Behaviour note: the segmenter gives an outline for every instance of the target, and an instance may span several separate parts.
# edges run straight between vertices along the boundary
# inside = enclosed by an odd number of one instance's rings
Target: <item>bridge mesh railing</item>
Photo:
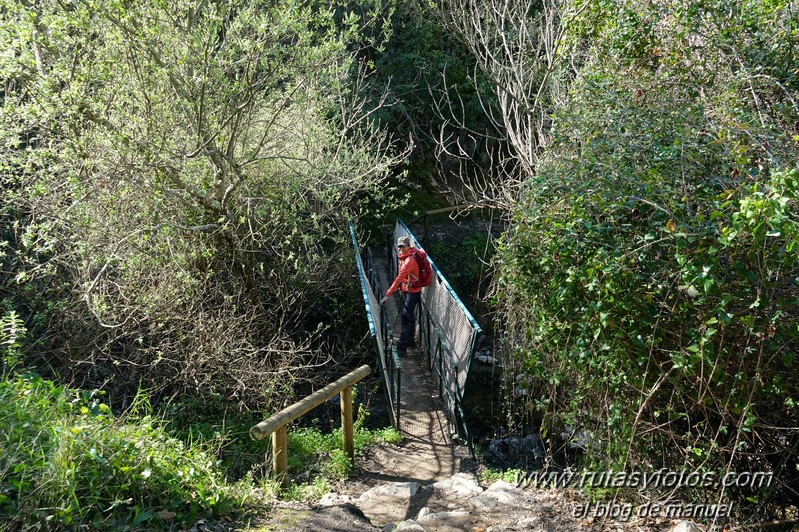
[[[378,371],[381,375],[387,401],[390,420],[395,429],[400,430],[400,417],[401,366],[386,309],[382,307],[376,294],[382,294],[386,290],[382,286],[372,254],[370,249],[360,250],[353,225],[350,223],[350,232],[355,253],[356,267],[360,281],[368,320],[376,354]]]
[[[465,419],[462,403],[466,381],[481,330],[478,324],[434,262],[428,255],[434,275],[431,285],[423,289],[418,317],[417,340],[422,348],[428,364],[438,381],[439,392],[445,404],[446,412],[452,427],[456,427],[473,452],[471,439]],[[395,243],[400,236],[407,236],[412,240],[414,247],[423,249],[414,235],[402,220],[396,219],[393,242],[389,244],[393,274],[392,278],[396,277],[398,264]]]

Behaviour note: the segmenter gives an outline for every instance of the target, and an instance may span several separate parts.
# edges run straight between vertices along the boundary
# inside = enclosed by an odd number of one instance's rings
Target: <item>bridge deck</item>
[[[455,449],[450,434],[450,427],[443,409],[443,404],[426,363],[424,355],[418,347],[410,347],[406,355],[400,359],[402,368],[401,373],[402,382],[401,393],[400,431],[406,439],[421,451],[426,468],[421,466],[419,453],[411,457],[419,466],[419,472],[428,471],[427,475],[432,478],[421,478],[417,480],[439,480],[447,478],[460,470],[460,460],[464,453],[462,449]],[[398,339],[401,329],[401,304],[399,298],[394,296],[386,303],[389,320],[393,327],[395,339]],[[375,251],[374,258],[382,286],[389,286],[393,280],[389,278],[388,260]]]

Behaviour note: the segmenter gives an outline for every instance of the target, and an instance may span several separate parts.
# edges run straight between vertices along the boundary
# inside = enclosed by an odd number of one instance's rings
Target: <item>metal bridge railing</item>
[[[388,407],[390,421],[395,429],[400,430],[401,366],[393,336],[393,332],[387,316],[387,309],[379,304],[379,299],[375,294],[381,294],[386,290],[382,286],[372,254],[370,249],[361,251],[356,238],[354,227],[350,223],[350,232],[355,253],[356,265],[360,281],[372,338],[376,354],[378,371],[381,375]]]
[[[474,453],[463,409],[463,398],[466,381],[481,330],[478,324],[434,262],[428,255],[434,275],[431,285],[424,288],[418,312],[418,329],[419,339],[429,367],[437,380],[440,395],[445,404],[447,416],[452,427],[456,427],[460,436],[464,438],[472,454]],[[397,254],[393,244],[399,236],[408,236],[417,248],[421,248],[419,242],[402,220],[397,219],[392,242],[389,246],[393,276],[397,275]]]

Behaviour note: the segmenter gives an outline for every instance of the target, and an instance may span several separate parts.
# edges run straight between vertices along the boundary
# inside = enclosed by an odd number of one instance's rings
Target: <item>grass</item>
[[[170,403],[162,411],[163,418],[170,419],[167,428],[172,435],[186,443],[202,444],[214,450],[229,480],[233,481],[247,475],[260,477],[268,468],[263,459],[271,448],[269,440],[254,441],[247,435],[250,428],[264,418],[258,413],[235,411],[221,398],[211,394],[202,400],[190,399]],[[353,472],[353,465],[342,449],[341,428],[328,432],[312,427],[290,427],[287,436],[287,456],[290,487],[279,494],[281,498],[291,500],[313,500],[330,491],[335,484],[344,480]],[[364,425],[369,413],[361,404],[354,425],[354,446],[356,457],[370,446],[380,442],[395,444],[401,442],[402,436],[392,428],[366,429]],[[268,492],[277,494],[278,486],[267,479],[262,481],[262,487]]]
[[[341,428],[325,434],[316,428],[300,428],[288,431],[287,454],[289,480],[293,483],[282,495],[283,499],[296,500],[310,500],[317,499],[329,491],[334,483],[345,480],[353,472],[353,465],[342,449],[342,441]],[[392,428],[370,430],[363,427],[367,412],[362,407],[354,424],[354,448],[356,459],[368,447],[381,442],[397,444],[402,440],[401,434]]]
[[[228,479],[234,481],[249,475],[258,475],[264,459],[265,443],[252,440],[249,436],[249,429],[263,419],[258,412],[242,411],[226,402],[221,395],[214,393],[207,393],[201,398],[189,397],[160,406],[159,415],[170,422],[164,427],[175,437],[188,445],[200,444],[212,449]]]
[[[199,517],[218,518],[235,514],[253,498],[252,484],[245,481],[233,484],[226,482],[218,463],[203,445],[186,446],[163,429],[163,422],[150,416],[115,418],[102,400],[102,393],[70,390],[31,373],[8,376],[0,384],[0,516],[9,529],[87,527],[97,530],[110,530],[190,525]]]
[[[525,478],[527,474],[525,471],[517,469],[502,470],[491,468],[487,468],[480,472],[479,479],[481,484],[489,485],[500,480],[514,485],[518,485],[521,479]]]
[[[71,390],[31,373],[6,377],[0,384],[0,518],[8,530],[38,528],[89,528],[95,530],[189,527],[200,519],[240,518],[248,507],[264,505],[250,474],[237,481],[227,478],[225,466],[218,458],[220,434],[210,439],[194,431],[190,442],[184,442],[169,433],[165,420],[145,414],[150,409],[146,404],[137,409],[143,413],[116,418],[102,401],[102,393]],[[340,429],[324,435],[318,428],[289,431],[289,471],[293,485],[280,495],[286,499],[315,499],[328,492],[334,483],[346,479],[352,470],[352,464],[341,448]],[[365,415],[362,411],[355,427],[355,450],[359,455],[369,446],[379,442],[399,443],[401,436],[392,429],[367,430],[362,425]],[[262,493],[275,495],[278,487],[266,479],[260,485]]]

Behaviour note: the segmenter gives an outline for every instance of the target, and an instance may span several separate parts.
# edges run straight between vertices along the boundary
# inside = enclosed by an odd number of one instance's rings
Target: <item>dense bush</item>
[[[360,321],[335,322],[358,302],[346,224],[369,205],[377,216],[385,203],[389,170],[402,159],[401,150],[372,122],[374,109],[361,98],[365,72],[352,49],[369,40],[359,30],[380,18],[380,9],[364,9],[362,17],[295,1],[194,3],[12,2],[2,0],[0,78],[5,81],[0,99],[0,180],[3,264],[0,297],[19,311],[37,344],[24,347],[32,362],[82,387],[103,386],[120,406],[142,386],[152,394],[219,393],[238,405],[259,406],[288,400],[296,382],[336,358],[340,364],[361,353],[355,346],[364,331]]]
[[[794,352],[799,348],[799,225],[797,197],[797,131],[799,89],[796,16],[785,3],[740,2],[626,3],[607,10],[609,2],[590,2],[570,28],[571,61],[579,68],[568,99],[555,115],[552,139],[525,191],[499,252],[500,293],[507,347],[516,366],[508,390],[527,395],[526,410],[547,414],[545,427],[578,430],[587,444],[585,459],[594,467],[719,471],[769,471],[777,478],[770,491],[747,486],[694,492],[691,497],[770,503],[796,500],[799,414],[794,399],[798,384]]]
[[[24,374],[0,381],[0,424],[3,428],[0,440],[0,514],[8,529],[53,528],[89,526],[97,530],[117,530],[128,526],[167,527],[175,523],[191,524],[199,517],[219,517],[239,512],[251,493],[245,483],[234,485],[226,483],[214,457],[200,446],[186,446],[167,435],[160,422],[152,418],[130,419],[115,419],[97,393],[72,391],[32,374]]]

